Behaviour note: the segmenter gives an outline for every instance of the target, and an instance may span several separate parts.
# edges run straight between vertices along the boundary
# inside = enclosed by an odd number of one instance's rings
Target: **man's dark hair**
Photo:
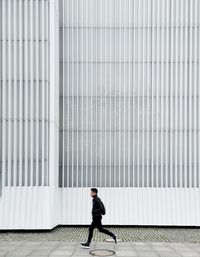
[[[91,191],[96,193],[97,195],[98,191],[97,188],[91,188]]]

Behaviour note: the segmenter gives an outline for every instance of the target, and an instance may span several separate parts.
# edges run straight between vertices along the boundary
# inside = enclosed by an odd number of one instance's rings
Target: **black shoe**
[[[88,243],[81,243],[81,247],[84,248],[89,249],[90,248],[90,244]]]
[[[116,235],[114,235],[113,238],[116,244],[117,244]]]

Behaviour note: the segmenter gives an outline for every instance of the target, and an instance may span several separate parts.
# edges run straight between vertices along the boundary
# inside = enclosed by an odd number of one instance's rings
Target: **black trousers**
[[[114,234],[108,230],[103,228],[102,225],[101,221],[102,217],[101,216],[99,217],[93,217],[93,220],[89,228],[89,233],[87,243],[90,243],[92,239],[93,235],[93,231],[95,227],[97,227],[99,231],[108,235],[112,237],[114,236]]]

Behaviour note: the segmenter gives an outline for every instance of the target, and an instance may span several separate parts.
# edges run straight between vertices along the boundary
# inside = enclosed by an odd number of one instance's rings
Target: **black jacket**
[[[100,198],[98,196],[94,196],[96,197],[93,197],[93,201],[92,214],[93,217],[102,217],[101,209],[102,210],[104,209],[104,207],[103,203],[102,203]]]

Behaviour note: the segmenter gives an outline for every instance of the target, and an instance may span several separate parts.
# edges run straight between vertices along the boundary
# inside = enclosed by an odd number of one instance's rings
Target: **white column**
[[[54,0],[50,0],[49,3],[49,37],[50,46],[49,53],[49,77],[50,81],[49,94],[49,150],[49,182],[50,190],[51,212],[52,226],[55,221],[55,225],[57,225],[56,221],[59,217],[58,195],[57,196],[58,190],[58,174],[59,162],[58,164],[59,156],[59,76],[58,78],[59,72],[59,58],[58,54],[59,40],[59,16],[58,1]]]

